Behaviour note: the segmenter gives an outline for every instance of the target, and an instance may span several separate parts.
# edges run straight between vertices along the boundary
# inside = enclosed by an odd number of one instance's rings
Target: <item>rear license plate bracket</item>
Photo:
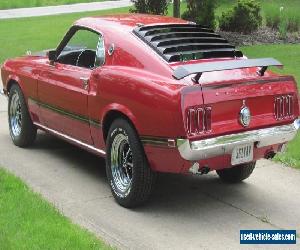
[[[236,165],[253,161],[253,143],[249,143],[247,144],[239,145],[234,148],[232,152],[231,159],[231,163],[232,165]]]

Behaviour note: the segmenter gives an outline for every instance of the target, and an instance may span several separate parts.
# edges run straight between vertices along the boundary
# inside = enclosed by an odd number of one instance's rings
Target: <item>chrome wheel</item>
[[[22,122],[22,116],[21,107],[20,98],[17,92],[13,92],[15,93],[12,93],[11,102],[9,112],[9,119],[10,123],[11,131],[14,137],[18,137],[19,136],[21,132]]]
[[[107,178],[109,182],[113,196],[120,205],[127,208],[138,206],[147,200],[151,194],[153,189],[156,177],[156,173],[151,170],[142,145],[138,135],[132,124],[129,123],[129,121],[122,118],[117,118],[110,126],[106,140],[107,153],[106,160],[106,168]]]
[[[111,150],[111,166],[112,178],[118,191],[124,194],[129,192],[131,187],[132,181],[133,166],[133,162],[132,151],[128,140],[128,136],[121,134],[117,134],[114,138],[112,143]]]

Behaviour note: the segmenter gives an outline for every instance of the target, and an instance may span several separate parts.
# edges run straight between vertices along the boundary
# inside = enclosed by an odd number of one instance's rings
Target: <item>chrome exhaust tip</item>
[[[189,172],[193,174],[198,174],[200,165],[198,164],[200,163],[196,162],[190,167]]]
[[[207,166],[206,166],[200,168],[200,164],[198,162],[194,162],[196,163],[193,163],[189,170],[189,172],[193,174],[200,175],[208,174],[210,172],[210,168]]]

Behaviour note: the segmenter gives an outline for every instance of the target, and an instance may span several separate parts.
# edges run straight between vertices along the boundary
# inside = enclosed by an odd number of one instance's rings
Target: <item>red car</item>
[[[270,66],[283,66],[273,58],[248,59],[237,49],[226,40],[212,30],[183,20],[168,17],[145,15],[115,15],[113,16],[84,18],[79,20],[72,26],[56,49],[5,61],[2,68],[3,92],[9,99],[8,111],[10,135],[15,145],[22,147],[30,146],[36,138],[37,129],[41,129],[101,156],[106,157],[107,177],[114,196],[118,203],[125,207],[137,206],[146,200],[151,193],[158,172],[205,174],[215,169],[223,181],[238,182],[250,176],[259,158],[272,158],[276,153],[284,150],[286,143],[294,138],[299,128],[299,98],[295,80],[290,76],[276,74],[266,69]]]

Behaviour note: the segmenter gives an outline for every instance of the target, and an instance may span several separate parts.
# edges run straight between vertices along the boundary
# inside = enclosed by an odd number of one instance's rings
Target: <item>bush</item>
[[[280,16],[278,15],[274,15],[276,16],[267,16],[266,19],[266,26],[276,30],[279,28],[280,20]]]
[[[299,21],[295,18],[289,18],[287,22],[287,30],[291,32],[296,32],[300,30],[300,25]]]
[[[227,12],[223,12],[220,21],[220,29],[226,31],[230,31],[244,33],[248,34],[257,30],[261,26],[262,22],[261,9],[260,5],[257,1],[253,0],[239,0],[232,10],[230,10]]]
[[[298,6],[289,4],[288,6],[278,6],[267,4],[266,5],[264,9],[264,10],[266,17],[266,26],[271,28],[275,30],[278,30],[281,36],[284,37],[284,33],[289,32],[296,32],[300,30],[300,17],[298,13]]]
[[[152,14],[161,15],[165,15],[167,12],[168,4],[168,0],[130,0],[133,2],[134,6],[134,8],[129,10],[131,11],[129,12],[140,13]]]
[[[195,22],[195,23],[213,28],[215,28],[215,15],[216,1],[214,0],[187,0],[187,9],[188,10],[183,13],[182,18],[186,20]]]

